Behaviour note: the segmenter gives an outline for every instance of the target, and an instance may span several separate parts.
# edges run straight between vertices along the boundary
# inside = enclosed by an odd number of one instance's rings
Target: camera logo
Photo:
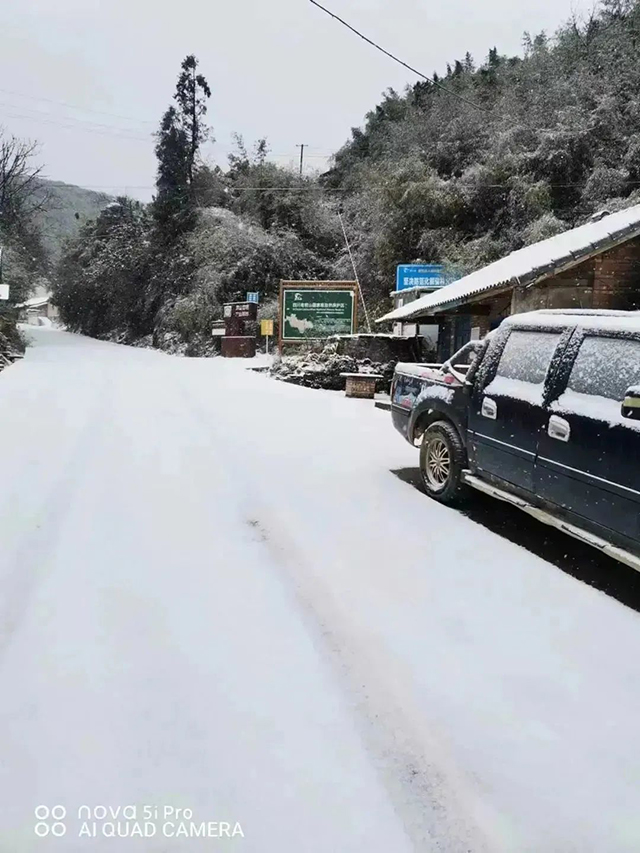
[[[56,837],[61,837],[65,835],[67,830],[65,823],[62,822],[66,815],[66,808],[60,805],[53,806],[51,809],[44,805],[39,805],[34,810],[37,821],[35,825],[35,834],[39,837],[45,837],[50,834]]]

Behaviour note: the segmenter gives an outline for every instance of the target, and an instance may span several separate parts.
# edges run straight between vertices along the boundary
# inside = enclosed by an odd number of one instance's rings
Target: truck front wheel
[[[461,476],[466,463],[466,453],[458,432],[452,424],[446,421],[436,421],[425,430],[420,450],[420,468],[424,489],[429,496],[445,504],[455,504],[463,497],[465,489]]]

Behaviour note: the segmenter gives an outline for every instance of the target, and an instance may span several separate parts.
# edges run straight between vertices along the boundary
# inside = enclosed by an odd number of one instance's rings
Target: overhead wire
[[[128,128],[124,128],[93,122],[88,122],[68,116],[52,117],[48,114],[25,107],[20,107],[0,102],[0,120],[4,116],[43,124],[47,124],[64,128],[124,139],[148,142],[151,137],[151,133],[145,136],[143,131],[137,132]]]
[[[421,72],[387,50],[366,36],[342,18],[325,7],[315,0],[310,0],[310,2],[331,17],[336,20],[360,38],[396,62],[439,89],[451,96],[475,108],[484,112],[490,113],[490,110],[482,106],[476,102],[463,96],[446,86]]]
[[[60,101],[40,96],[29,95],[11,90],[0,88],[0,92],[18,97],[24,98],[30,100],[46,102],[85,112],[90,112],[101,115],[104,115],[138,123],[147,124],[155,124],[154,120],[138,119],[131,117],[118,114],[81,106],[67,102]]]
[[[247,187],[229,186],[229,192],[239,192],[243,191],[262,192],[280,191],[285,192],[324,192],[328,193],[335,192],[358,192],[350,188],[338,187],[322,187],[318,185],[308,186],[251,186]],[[585,183],[556,184],[544,184],[548,188],[584,188]],[[475,184],[477,188],[513,189],[513,185],[505,184]],[[84,185],[88,189],[106,189],[122,187],[125,185]],[[390,185],[382,184],[369,184],[368,188],[380,189],[389,188]],[[126,185],[131,189],[155,189],[153,185],[138,186]],[[626,181],[629,186],[640,186],[640,181]]]

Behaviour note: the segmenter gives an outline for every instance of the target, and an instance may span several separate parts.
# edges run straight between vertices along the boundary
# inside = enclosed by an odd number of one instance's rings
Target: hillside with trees
[[[640,200],[640,2],[606,0],[586,21],[568,21],[554,36],[524,34],[522,56],[504,56],[494,46],[479,65],[468,53],[431,79],[418,82],[401,94],[389,90],[335,157],[330,171],[316,179],[302,178],[269,162],[267,144],[263,139],[249,152],[241,138],[226,170],[205,166],[199,157],[200,144],[210,131],[205,120],[210,89],[193,56],[184,60],[172,105],[163,116],[157,136],[157,195],[148,209],[125,198],[107,208],[94,224],[86,224],[60,260],[55,296],[70,327],[93,335],[149,340],[159,347],[205,352],[212,320],[220,317],[222,302],[244,297],[246,290],[259,290],[271,311],[280,278],[352,278],[339,215],[343,215],[363,290],[374,316],[388,310],[396,263],[441,262],[467,273],[515,249],[578,224],[600,209],[615,210]]]
[[[35,225],[40,232],[43,244],[53,265],[58,262],[65,242],[77,236],[83,224],[95,220],[100,213],[113,199],[110,195],[62,182],[43,179],[39,183],[39,195],[44,203],[35,215]]]
[[[415,85],[400,95],[391,90],[337,155],[333,169],[324,177],[323,186],[343,194],[352,229],[358,234],[357,255],[360,272],[372,291],[381,295],[388,289],[397,262],[444,262],[469,272],[511,251],[575,225],[603,207],[613,211],[636,200],[640,184],[640,5],[622,0],[606,0],[587,21],[570,20],[553,37],[524,35],[524,56],[505,57],[492,47],[485,62],[477,67],[469,54],[447,66],[446,74]]]
[[[37,286],[46,291],[49,287],[51,274],[66,241],[78,235],[82,222],[92,221],[111,200],[108,196],[78,187],[41,178],[42,167],[39,162],[40,151],[36,142],[16,138],[0,127],[0,248],[2,252],[2,283],[9,286],[9,300],[0,302],[0,350],[20,349],[22,345],[16,329],[17,305],[32,295]]]

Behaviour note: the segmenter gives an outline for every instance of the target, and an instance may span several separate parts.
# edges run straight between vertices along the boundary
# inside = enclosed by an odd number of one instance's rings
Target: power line
[[[429,83],[445,92],[449,95],[481,111],[489,113],[490,110],[465,97],[460,95],[449,88],[429,77],[411,66],[376,43],[363,34],[337,15],[330,11],[315,0],[310,0],[311,3],[336,20],[366,42],[393,60],[406,68]]]
[[[35,117],[50,121],[70,122],[75,124],[86,125],[97,128],[119,131],[131,135],[136,135],[140,137],[147,135],[150,131],[146,129],[139,129],[108,123],[101,122],[85,117],[79,117],[51,112],[24,105],[20,105],[4,101],[0,101],[0,106],[19,113],[22,118],[25,112]]]
[[[353,193],[354,195],[360,193],[362,189],[322,187],[316,184],[311,186],[228,186],[230,193],[245,191],[260,192],[270,192],[274,191],[289,192]],[[87,189],[118,189],[126,186],[131,189],[155,189],[155,185],[94,185],[82,184]],[[584,188],[587,182],[581,183],[544,184],[545,188]],[[514,189],[513,184],[474,184],[476,188],[485,189],[489,188],[502,189]],[[365,189],[388,189],[390,184],[369,184]],[[640,186],[640,180],[625,182],[631,186]],[[530,188],[536,184],[530,184]]]
[[[123,189],[140,190],[150,190],[157,188],[153,185],[134,185],[128,184],[124,185],[94,185],[86,183],[78,183],[76,185],[83,189],[96,190],[119,190]],[[56,178],[47,177],[47,181],[56,181]]]
[[[2,93],[37,101],[42,101],[86,112],[91,112],[96,114],[119,118],[129,121],[145,124],[155,124],[153,120],[136,119],[126,116],[98,110],[69,103],[55,100],[44,97],[34,96],[10,90],[0,89]]]
[[[315,192],[330,193],[351,192],[355,195],[362,190],[352,190],[348,188],[339,188],[321,187],[317,186],[309,187],[299,186],[301,187],[228,187],[230,193],[246,191],[259,192],[270,192],[274,191],[291,192]],[[546,184],[546,188],[584,188],[585,184]],[[92,185],[83,184],[84,187],[90,189],[117,189],[126,185]],[[509,185],[500,185],[490,184],[488,185],[475,185],[479,188],[484,189],[490,188],[501,189],[514,189]],[[155,185],[145,185],[141,186],[127,185],[130,189],[154,189]],[[370,187],[375,189],[386,188],[386,185],[370,185]],[[628,184],[634,186],[640,186],[640,181],[629,181]]]
[[[24,120],[42,124],[47,124],[73,130],[118,138],[128,140],[148,142],[152,135],[147,137],[140,135],[135,135],[135,131],[130,131],[125,128],[118,128],[114,126],[97,124],[90,126],[85,126],[86,123],[78,120],[76,124],[68,123],[74,120],[69,117],[63,117],[63,121],[59,121],[49,118],[44,118],[42,114],[35,111],[37,115],[31,115],[15,111],[14,106],[0,103],[0,107],[4,108],[2,111],[5,116],[11,118]],[[7,111],[7,107],[12,111]]]

